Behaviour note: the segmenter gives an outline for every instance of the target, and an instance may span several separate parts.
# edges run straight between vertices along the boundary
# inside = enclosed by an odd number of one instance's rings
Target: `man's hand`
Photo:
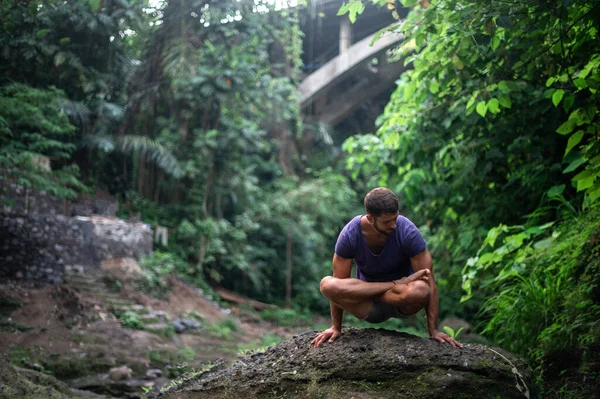
[[[455,347],[459,347],[462,348],[463,346],[462,344],[452,338],[448,335],[439,331],[435,331],[430,334],[430,339],[434,340],[441,343],[445,343],[446,342]]]
[[[341,334],[341,330],[332,326],[324,331],[318,334],[314,340],[310,343],[316,348],[320,346],[319,345],[327,340],[331,343],[335,341]]]

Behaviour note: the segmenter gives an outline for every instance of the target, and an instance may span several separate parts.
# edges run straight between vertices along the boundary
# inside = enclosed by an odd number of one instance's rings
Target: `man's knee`
[[[394,286],[392,290],[398,294],[395,298],[398,305],[403,304],[422,304],[426,303],[429,299],[430,293],[430,288],[428,283],[421,280],[417,280],[410,283],[405,286]]]
[[[431,289],[427,282],[420,280],[418,280],[408,284],[409,290],[408,295],[415,300],[420,301],[418,300],[427,301],[429,298]]]
[[[338,289],[337,288],[336,280],[334,277],[330,276],[325,276],[321,281],[320,286],[320,290],[323,296],[330,298],[336,293]]]

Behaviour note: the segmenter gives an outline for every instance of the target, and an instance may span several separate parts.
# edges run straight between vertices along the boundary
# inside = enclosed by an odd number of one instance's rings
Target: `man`
[[[463,347],[460,343],[437,329],[438,303],[437,289],[433,276],[431,255],[427,249],[425,241],[416,227],[410,220],[398,214],[398,199],[391,190],[379,187],[371,191],[366,195],[364,203],[367,214],[355,217],[343,229],[338,238],[333,259],[333,276],[328,276],[322,279],[320,287],[323,295],[330,300],[332,327],[318,334],[312,343],[315,348],[326,341],[332,342],[341,335],[343,311],[348,311],[356,317],[371,323],[380,323],[392,317],[402,318],[415,314],[422,308],[426,309],[428,328],[431,339],[457,347]],[[350,278],[353,258],[357,265],[357,279]]]

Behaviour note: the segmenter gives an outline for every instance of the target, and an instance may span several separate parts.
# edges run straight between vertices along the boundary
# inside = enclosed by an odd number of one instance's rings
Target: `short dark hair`
[[[397,196],[389,189],[383,187],[379,187],[370,191],[365,197],[364,204],[366,212],[374,216],[379,216],[383,214],[398,212],[398,207],[399,205]]]

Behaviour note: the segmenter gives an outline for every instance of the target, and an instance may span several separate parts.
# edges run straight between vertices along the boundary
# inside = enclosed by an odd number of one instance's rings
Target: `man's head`
[[[372,190],[365,196],[364,203],[367,214],[367,219],[377,231],[385,235],[390,235],[396,227],[396,220],[398,213],[398,197],[390,190],[383,187],[379,187]]]

